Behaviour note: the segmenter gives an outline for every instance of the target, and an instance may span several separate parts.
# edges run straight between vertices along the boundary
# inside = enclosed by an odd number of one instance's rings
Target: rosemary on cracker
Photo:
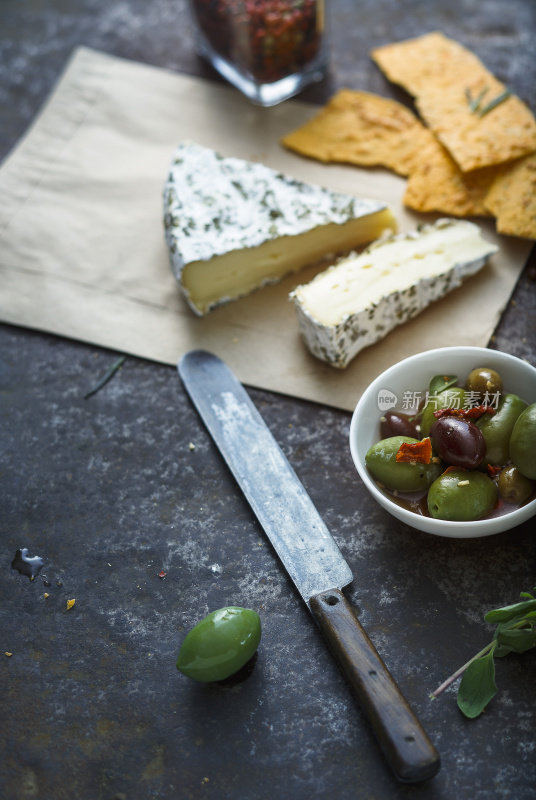
[[[468,86],[465,90],[465,94],[471,113],[475,113],[480,117],[484,116],[511,96],[510,90],[506,89],[482,107],[482,103],[489,90],[486,86],[474,99],[470,89]]]

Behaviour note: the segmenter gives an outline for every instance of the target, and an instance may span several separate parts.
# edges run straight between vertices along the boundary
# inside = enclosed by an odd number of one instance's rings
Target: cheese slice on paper
[[[306,344],[313,355],[336,367],[345,368],[360,350],[386,336],[389,331],[414,317],[431,303],[461,285],[463,279],[475,273],[483,267],[487,258],[499,249],[483,239],[479,226],[464,220],[442,219],[431,225],[423,225],[408,233],[391,236],[372,244],[362,252],[342,259],[318,275],[308,284],[298,286],[290,295],[295,304],[300,329]]]
[[[279,281],[286,275],[325,258],[350,251],[377,238],[386,230],[396,230],[396,221],[387,205],[371,199],[358,198],[299,181],[259,163],[223,156],[209,148],[186,142],[177,148],[164,189],[164,228],[173,271],[193,311],[200,316],[224,302],[236,299],[266,284]]]

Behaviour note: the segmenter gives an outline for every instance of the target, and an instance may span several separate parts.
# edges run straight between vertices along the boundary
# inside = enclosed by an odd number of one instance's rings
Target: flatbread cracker
[[[489,212],[484,205],[484,198],[492,179],[480,171],[474,176],[464,176],[445,150],[430,131],[422,125],[415,114],[397,101],[361,91],[343,89],[336,93],[316,115],[302,126],[284,137],[281,143],[290,149],[323,162],[348,163],[361,166],[384,166],[409,179],[404,201],[406,205],[416,211],[444,213],[455,216],[488,216]]]
[[[505,86],[491,77],[484,84],[466,80],[465,87],[444,87],[440,92],[425,90],[416,99],[417,109],[432,131],[445,146],[462,170],[466,172],[512,160],[536,150],[536,124],[530,110],[516,97],[511,95],[483,117],[471,112],[465,94],[465,88],[470,88],[472,98],[488,87],[485,100],[499,97],[505,90]]]
[[[409,174],[419,153],[420,145],[428,136],[428,132],[412,111],[396,101],[366,92],[342,89],[309,121],[283,138],[281,143],[291,150],[323,162],[349,163],[364,166],[385,166],[403,176]]]
[[[409,177],[403,199],[404,205],[418,212],[438,212],[458,217],[477,216],[490,216],[490,211],[486,206],[484,200],[498,169],[493,166],[469,173],[462,173],[447,151],[429,131],[429,137],[421,148],[420,157]]]
[[[531,239],[536,239],[536,154],[532,154],[500,169],[493,182],[485,198],[485,204],[488,209],[496,218],[496,228],[499,233]]]
[[[371,51],[371,57],[390,81],[402,86],[414,97],[418,95],[428,87],[464,82],[469,74],[476,78],[488,76],[488,71],[479,59],[462,45],[438,32],[432,32],[422,36],[382,46]]]
[[[504,95],[506,87],[491,74],[477,57],[461,45],[437,32],[372,50],[371,56],[389,79],[405,88],[414,98],[419,114],[464,172],[502,163],[536,151],[536,123],[530,109],[516,96],[512,95],[481,116],[487,105]],[[471,99],[481,101],[476,109],[471,110]]]

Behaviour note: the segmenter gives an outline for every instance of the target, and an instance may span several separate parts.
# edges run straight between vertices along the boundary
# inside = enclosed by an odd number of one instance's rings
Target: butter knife
[[[193,350],[182,357],[177,366],[180,377],[193,403],[297,589],[310,611],[371,727],[387,761],[399,782],[416,783],[432,778],[440,768],[439,755],[360,623],[354,609],[341,590],[354,580],[351,570],[300,481],[244,388],[224,362],[213,354],[203,350]]]

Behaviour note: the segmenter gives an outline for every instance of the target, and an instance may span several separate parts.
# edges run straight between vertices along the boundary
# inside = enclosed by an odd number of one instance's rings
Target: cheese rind
[[[397,228],[394,217],[385,204],[369,199],[358,198],[299,181],[261,164],[236,158],[224,158],[213,150],[193,143],[182,143],[176,151],[164,189],[164,227],[173,271],[193,311],[201,315],[224,302],[240,297],[267,283],[279,281],[284,275],[332,255],[347,252],[379,237],[384,230]]]
[[[482,239],[480,228],[471,222],[454,219],[442,219],[431,225],[423,225],[408,233],[391,236],[372,244],[358,255],[354,254],[342,259],[315,277],[310,283],[297,287],[289,296],[295,303],[300,331],[312,355],[336,367],[345,368],[359,351],[383,338],[394,328],[416,316],[427,306],[461,285],[463,279],[478,272],[498,248]]]

